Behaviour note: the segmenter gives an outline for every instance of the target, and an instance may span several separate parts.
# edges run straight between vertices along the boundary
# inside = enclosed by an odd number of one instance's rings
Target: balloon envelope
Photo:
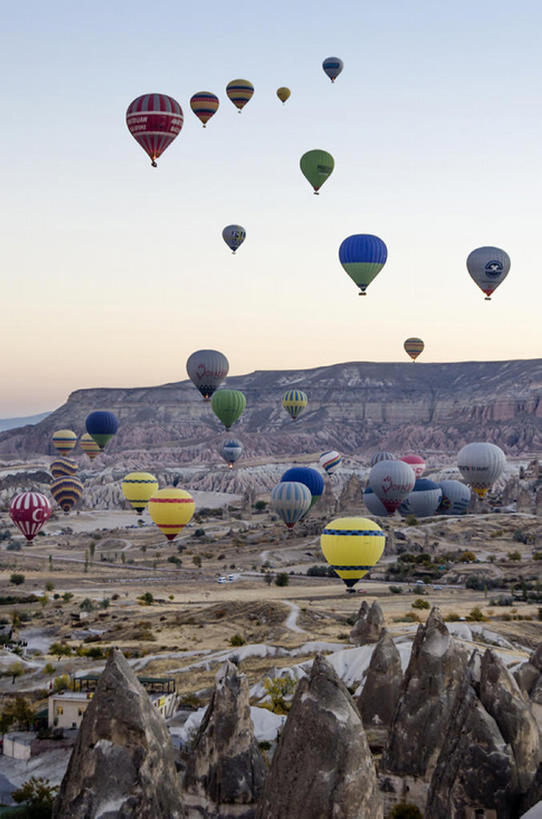
[[[99,445],[97,444],[89,433],[84,433],[80,439],[80,446],[83,452],[88,456],[91,461],[94,460],[101,451]]]
[[[448,515],[464,515],[467,511],[471,496],[471,491],[469,487],[457,480],[442,480],[438,484],[442,492],[441,502],[437,510],[439,514]]]
[[[228,97],[231,101],[240,111],[252,97],[254,93],[254,86],[247,80],[241,79],[237,79],[229,82],[225,89]]]
[[[83,483],[77,478],[72,476],[70,477],[61,477],[56,479],[51,483],[50,488],[51,493],[54,499],[67,515],[73,507],[81,498],[83,493]]]
[[[366,518],[358,517],[336,518],[328,523],[322,533],[320,541],[322,551],[326,560],[349,589],[373,567],[380,558],[384,550],[386,540],[385,535],[378,524]]]
[[[380,517],[386,517],[390,514],[386,508],[374,492],[371,487],[367,487],[363,493],[363,501],[369,512],[372,515]]]
[[[69,452],[74,448],[77,441],[77,437],[76,433],[68,429],[62,429],[54,432],[52,438],[53,445],[61,455],[67,454]]]
[[[285,87],[279,87],[276,92],[277,96],[279,99],[283,104],[287,101],[291,94],[291,92],[289,88]]]
[[[335,57],[329,57],[323,60],[322,66],[323,70],[333,83],[338,76],[342,72],[344,65],[343,61],[339,58]]]
[[[246,397],[241,391],[235,390],[228,390],[222,389],[214,393],[211,399],[211,405],[215,414],[228,430],[232,425],[242,414],[246,406]]]
[[[332,450],[331,451],[327,451],[321,454],[319,461],[321,467],[325,470],[327,474],[332,475],[342,462],[342,457],[339,452]]]
[[[486,300],[490,300],[492,294],[507,276],[510,269],[511,263],[510,258],[504,250],[496,247],[481,247],[472,251],[467,258],[467,268],[471,277],[479,287],[486,295]]]
[[[506,458],[503,451],[496,445],[486,442],[473,442],[463,447],[459,452],[457,458],[457,465],[465,481],[480,497],[484,497],[492,486],[503,473],[506,465]]]
[[[350,277],[360,289],[361,294],[365,294],[366,289],[383,267],[387,259],[387,248],[384,242],[377,236],[370,234],[355,234],[344,239],[339,248],[339,258],[342,266]]]
[[[400,514],[404,516],[411,514],[417,517],[429,517],[435,515],[442,498],[442,490],[438,484],[430,480],[421,478],[416,480],[413,490],[405,499],[399,507]]]
[[[281,482],[298,482],[304,484],[309,490],[311,494],[311,503],[309,509],[311,509],[321,496],[324,490],[324,481],[320,473],[315,469],[308,467],[294,467],[287,470],[281,477]]]
[[[424,342],[420,339],[416,337],[412,337],[405,340],[404,345],[404,349],[413,361],[415,361],[419,355],[423,352],[424,348]]]
[[[425,463],[424,459],[420,456],[416,454],[408,454],[399,458],[400,460],[409,465],[413,470],[417,479],[422,477],[425,470]]]
[[[191,519],[195,510],[195,502],[189,492],[175,487],[168,487],[157,491],[151,496],[148,502],[149,513],[152,519],[169,541],[173,540],[180,531]]]
[[[229,362],[224,354],[215,350],[198,350],[191,354],[188,359],[186,365],[188,376],[199,391],[205,400],[209,399],[221,384],[227,375],[229,370]]]
[[[372,456],[370,464],[372,468],[372,466],[381,461],[392,461],[398,459],[393,453],[386,451],[379,451]]]
[[[316,149],[307,152],[300,158],[300,167],[303,174],[312,186],[315,194],[318,194],[320,188],[331,174],[334,169],[334,160],[331,154],[321,149]]]
[[[217,96],[210,92],[200,91],[202,92],[197,92],[190,98],[190,106],[192,110],[205,127],[208,120],[217,112],[219,105],[219,100]]]
[[[401,460],[380,461],[372,467],[369,477],[369,485],[390,514],[394,512],[413,489],[415,481],[415,476],[412,468]]]
[[[150,497],[158,491],[158,482],[156,478],[152,473],[146,472],[131,472],[124,477],[121,484],[121,488],[124,496],[136,512],[142,512],[146,507]]]
[[[306,394],[300,390],[292,389],[284,393],[281,400],[282,406],[288,413],[293,420],[296,420],[299,415],[304,411],[308,403],[308,398]]]
[[[232,468],[234,463],[240,458],[243,450],[243,445],[239,440],[234,439],[230,440],[224,441],[219,450],[222,457],[228,464],[230,469]]]
[[[49,468],[53,478],[58,478],[58,477],[74,475],[77,471],[78,465],[76,461],[70,458],[59,458],[52,461]]]
[[[233,224],[225,227],[222,232],[222,236],[225,242],[234,254],[244,241],[246,237],[246,230],[240,225]]]
[[[130,132],[150,158],[152,165],[156,168],[156,161],[182,130],[183,122],[183,114],[180,104],[173,98],[164,94],[152,93],[142,95],[131,102],[126,113],[126,123]]]
[[[309,489],[305,484],[298,482],[281,482],[273,488],[271,493],[270,508],[274,512],[281,518],[288,528],[293,528],[295,524],[310,508],[312,497]]]
[[[37,492],[23,492],[17,494],[12,498],[10,503],[9,512],[11,519],[30,543],[47,521],[51,514],[51,505],[47,497],[41,493]]]
[[[114,412],[98,410],[89,414],[86,419],[86,429],[93,439],[98,445],[102,451],[109,441],[117,432],[119,423],[117,418]]]

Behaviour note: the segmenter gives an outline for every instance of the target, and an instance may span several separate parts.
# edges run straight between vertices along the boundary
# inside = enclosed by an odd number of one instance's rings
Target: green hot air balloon
[[[246,398],[242,391],[223,389],[217,391],[212,395],[211,404],[213,410],[215,414],[224,425],[229,430],[232,425],[242,414],[246,406]]]
[[[334,170],[334,160],[331,154],[323,150],[316,149],[307,152],[301,157],[300,166],[302,173],[312,186],[317,196],[320,188]]]

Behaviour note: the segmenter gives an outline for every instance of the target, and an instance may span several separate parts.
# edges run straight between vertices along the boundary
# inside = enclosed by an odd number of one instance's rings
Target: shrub
[[[205,531],[203,528],[199,528],[195,530],[193,534],[194,537],[201,537],[205,536]]]
[[[32,777],[23,783],[20,788],[12,792],[13,800],[18,803],[24,803],[27,809],[26,814],[20,814],[38,819],[47,817],[52,815],[53,804],[58,790],[58,786],[52,786],[48,778],[40,777]]]
[[[9,582],[15,585],[20,585],[24,583],[25,581],[25,575],[21,573],[13,573],[10,575]]]
[[[509,561],[520,561],[521,559],[521,554],[517,551],[512,551],[514,552],[509,552],[507,556]]]
[[[291,697],[295,688],[295,681],[288,676],[281,676],[274,679],[268,678],[264,679],[264,687],[270,699],[270,704],[269,709],[274,713],[282,715],[286,715],[290,708],[290,703],[286,698]]]
[[[389,587],[389,591],[394,594],[401,594],[403,591],[402,587],[395,585],[390,585]]]
[[[50,592],[54,590],[55,587],[53,582],[52,581],[48,581],[45,583],[45,587],[46,591]]]
[[[476,562],[476,556],[471,550],[467,550],[462,552],[459,556],[459,562],[471,563]]]
[[[192,559],[192,561],[195,566],[199,568],[201,567],[202,563],[201,557],[198,555],[194,555]]]
[[[266,501],[263,500],[259,500],[254,503],[254,509],[258,512],[260,512],[264,511],[267,505]]]
[[[420,598],[418,598],[411,604],[412,608],[419,609],[428,609],[431,607],[429,601],[424,600]]]
[[[461,620],[461,617],[455,612],[449,612],[444,618],[445,622],[457,622]]]
[[[324,577],[337,577],[336,573],[331,566],[327,565],[313,565],[307,569],[306,574],[307,576]]]
[[[94,605],[93,601],[89,598],[85,598],[80,604],[80,609],[83,611],[89,612],[93,610],[94,610]]]
[[[487,619],[479,607],[474,607],[470,612],[467,618],[468,621],[481,622],[486,621]]]
[[[55,678],[53,682],[53,691],[56,693],[60,691],[69,689],[70,685],[70,680],[68,674],[64,674]]]
[[[230,644],[233,646],[240,646],[245,645],[246,641],[240,634],[236,633],[230,639]]]
[[[418,525],[418,521],[415,515],[411,514],[408,514],[405,519],[405,524],[408,526],[416,526]]]
[[[182,559],[175,555],[172,555],[167,558],[167,561],[177,565],[182,565]]]
[[[289,577],[287,573],[285,572],[281,572],[276,575],[275,580],[275,585],[282,587],[289,585]]]
[[[151,592],[145,592],[145,593],[141,595],[138,599],[142,605],[150,605],[154,602],[154,598]]]

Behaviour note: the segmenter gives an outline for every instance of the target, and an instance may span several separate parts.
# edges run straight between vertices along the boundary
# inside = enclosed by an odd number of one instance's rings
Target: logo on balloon
[[[41,523],[44,519],[44,514],[45,508],[43,507],[37,507],[32,513],[32,518],[33,522],[37,523]]]
[[[496,260],[488,262],[485,266],[485,270],[486,274],[490,277],[497,277],[502,274],[503,270],[503,266],[501,262]]]

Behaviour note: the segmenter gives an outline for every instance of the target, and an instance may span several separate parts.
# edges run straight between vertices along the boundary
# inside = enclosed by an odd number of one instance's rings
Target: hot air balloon
[[[58,478],[53,481],[50,486],[51,493],[54,499],[64,512],[67,515],[82,496],[83,492],[83,483],[77,478],[72,476]]]
[[[277,96],[279,99],[283,104],[287,101],[291,94],[291,92],[289,88],[285,87],[279,87],[276,92]]]
[[[173,98],[163,94],[151,93],[135,98],[126,111],[126,122],[130,132],[150,158],[152,166],[156,168],[156,161],[182,130],[183,123],[183,114],[180,104]]]
[[[300,167],[303,174],[313,188],[314,194],[318,195],[320,187],[321,187],[334,170],[334,159],[331,154],[323,150],[316,149],[307,152],[300,158]]]
[[[229,430],[232,425],[242,414],[246,406],[246,398],[242,391],[222,389],[214,393],[211,399],[211,405],[215,414],[224,425]]]
[[[372,456],[370,464],[372,468],[372,466],[381,461],[392,461],[398,459],[393,453],[386,451],[379,451]]]
[[[190,100],[190,107],[194,113],[202,123],[205,129],[207,121],[217,112],[219,105],[219,100],[217,96],[210,92],[202,91],[194,94]]]
[[[413,490],[409,494],[399,506],[399,511],[402,516],[413,515],[417,518],[429,517],[436,514],[442,498],[442,490],[438,484],[430,480],[421,478],[416,480]]]
[[[410,466],[400,460],[380,461],[372,467],[369,477],[369,485],[387,510],[391,514],[398,508],[401,503],[413,489],[415,482],[415,474]]]
[[[281,401],[283,407],[294,421],[304,410],[308,403],[308,398],[306,394],[300,390],[292,389],[283,394]]]
[[[371,488],[372,487],[367,487],[363,493],[363,501],[369,512],[372,515],[380,517],[386,517],[390,514]]]
[[[510,258],[504,250],[494,247],[481,247],[472,251],[467,258],[467,268],[471,277],[479,287],[486,295],[485,300],[491,300],[491,295],[504,280],[508,274],[511,264]]]
[[[116,434],[119,423],[115,413],[108,411],[98,410],[90,413],[87,417],[85,422],[87,431],[98,445],[102,451],[112,437]]]
[[[342,456],[336,451],[330,450],[332,451],[327,451],[321,454],[319,461],[321,467],[325,470],[327,474],[331,476],[339,466],[342,461]]]
[[[83,452],[88,456],[91,461],[95,459],[101,450],[98,444],[97,444],[89,433],[84,433],[80,439],[80,446]]]
[[[271,493],[270,507],[272,511],[279,515],[288,528],[292,529],[301,518],[310,509],[312,497],[309,489],[305,484],[297,482],[280,482],[273,489]]]
[[[358,517],[345,517],[331,520],[326,526],[321,535],[320,542],[323,554],[328,563],[347,586],[347,591],[353,592],[353,587],[379,560],[384,550],[386,539],[385,535],[378,524],[366,518]]]
[[[439,514],[448,515],[465,515],[471,498],[471,491],[468,486],[456,480],[442,480],[438,484],[442,492],[442,499],[437,511]]]
[[[415,474],[416,479],[421,478],[425,470],[425,463],[424,459],[420,456],[415,454],[408,454],[399,458],[400,460],[409,465],[413,470]]]
[[[308,467],[294,467],[287,470],[281,477],[281,482],[296,482],[304,484],[309,490],[311,494],[311,502],[309,507],[309,511],[320,498],[324,490],[324,481],[320,473],[315,469]]]
[[[323,61],[322,66],[324,72],[330,79],[333,84],[335,80],[343,70],[344,64],[342,60],[336,57],[328,57]]]
[[[142,513],[151,497],[158,491],[158,482],[156,478],[152,473],[146,472],[131,472],[124,477],[121,484],[121,488],[124,496],[137,513]]]
[[[13,523],[17,526],[28,542],[31,542],[47,521],[51,514],[51,504],[46,496],[38,492],[29,491],[16,494],[11,500],[9,509],[9,513]]]
[[[240,79],[230,81],[226,87],[226,92],[228,97],[235,106],[239,109],[239,114],[246,104],[252,97],[254,93],[254,87],[248,80]]]
[[[222,232],[223,239],[234,254],[244,241],[246,237],[246,230],[240,225],[233,224],[225,227]]]
[[[226,357],[221,352],[214,350],[198,350],[190,355],[187,361],[186,366],[188,376],[199,391],[205,400],[209,400],[213,394],[221,384],[227,375],[229,370],[229,363]]]
[[[157,491],[152,495],[148,502],[149,513],[152,519],[169,541],[173,540],[180,531],[191,519],[195,510],[195,502],[189,492],[175,487],[168,487]]]
[[[53,433],[52,440],[54,446],[61,455],[64,455],[71,451],[75,446],[77,441],[77,437],[76,433],[68,429],[61,429]]]
[[[405,340],[404,345],[403,345],[406,352],[414,362],[417,358],[424,350],[424,342],[420,339],[416,337],[412,337]]]
[[[485,442],[473,442],[463,447],[457,455],[457,465],[465,481],[480,497],[484,497],[492,486],[503,473],[506,465],[506,458],[503,451],[496,445]]]
[[[360,295],[366,295],[366,289],[383,267],[387,259],[387,248],[384,242],[378,237],[371,234],[355,234],[344,239],[339,248],[339,258],[342,266],[349,276],[360,289]]]
[[[230,440],[224,441],[219,450],[221,455],[228,464],[229,468],[232,469],[234,464],[241,456],[243,449],[242,443],[239,440],[234,439]]]
[[[70,458],[59,458],[52,461],[49,468],[52,476],[55,478],[74,475],[77,471],[78,465],[76,461]]]

